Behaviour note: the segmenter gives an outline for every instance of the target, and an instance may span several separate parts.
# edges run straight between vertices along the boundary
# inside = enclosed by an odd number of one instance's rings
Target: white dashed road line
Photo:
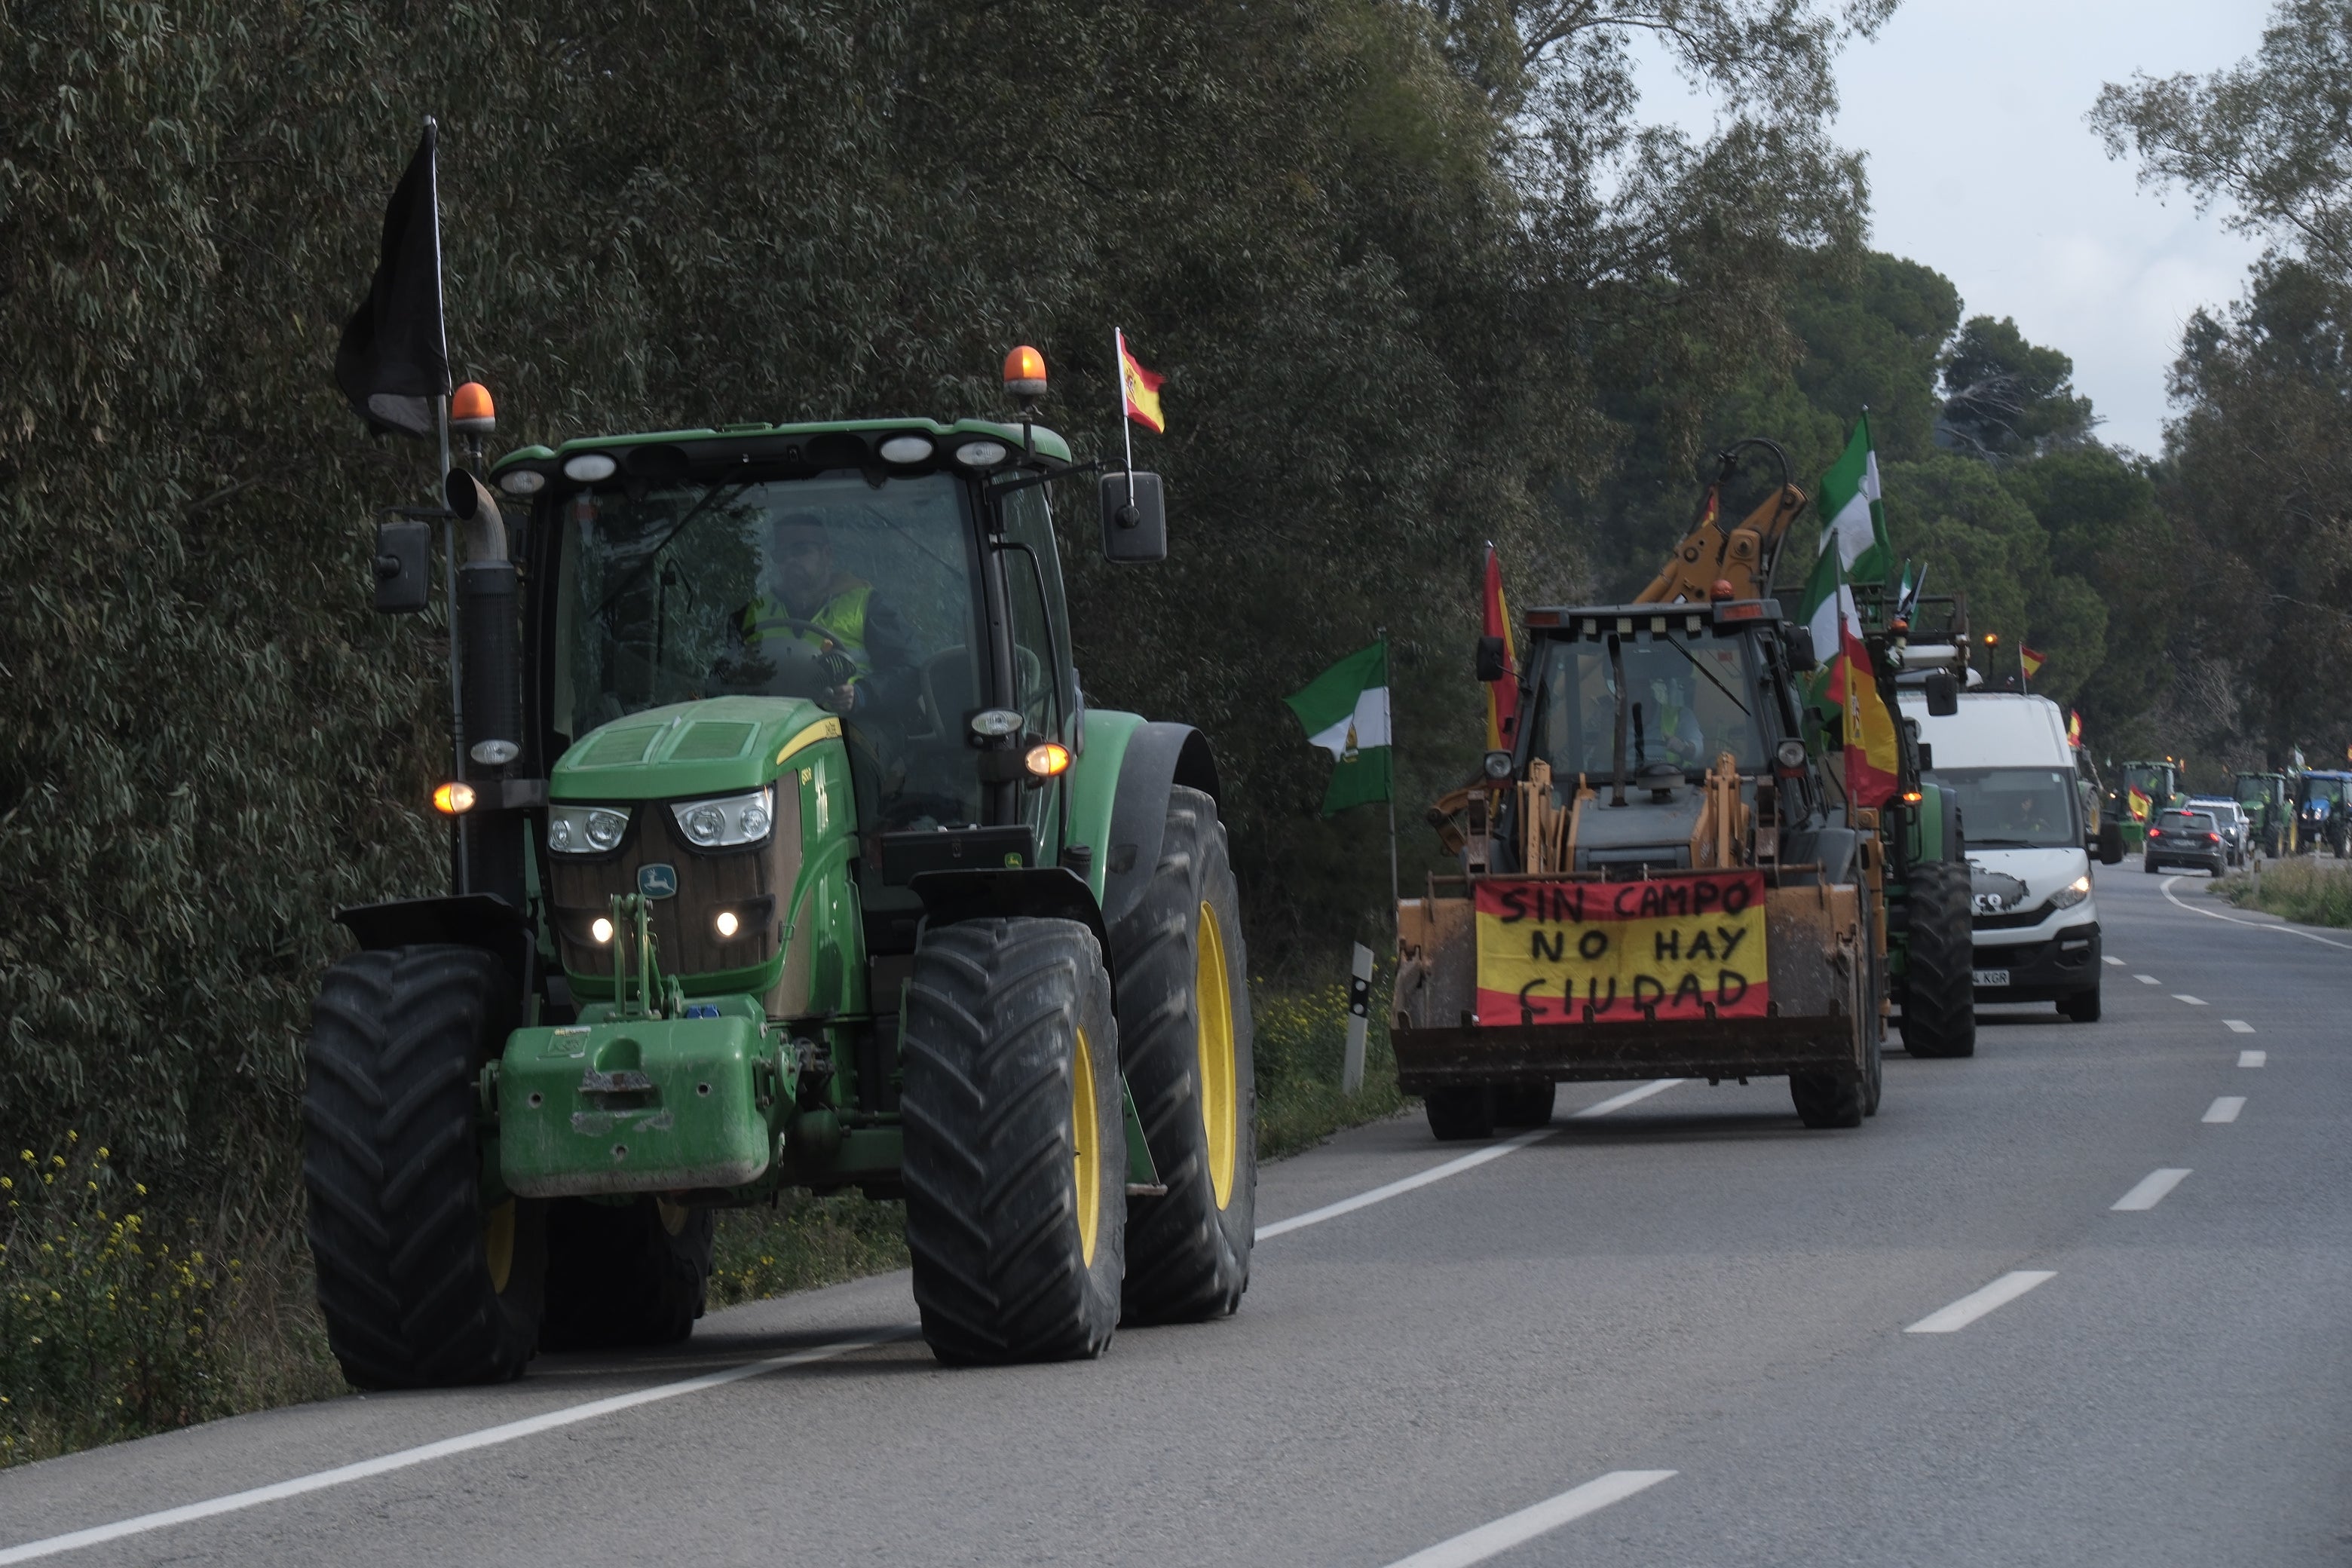
[[[1906,1334],[1938,1334],[1954,1332],[2021,1296],[2054,1277],[2054,1270],[2017,1270],[2010,1273],[1906,1328]]]
[[[2229,1123],[2236,1121],[2246,1102],[2246,1098],[2240,1096],[2225,1096],[2215,1099],[2201,1119],[2204,1123]]]
[[[2150,1210],[2191,1173],[2189,1169],[2167,1168],[2158,1170],[2144,1178],[2111,1206],[2114,1211],[2136,1212]]]
[[[1396,1561],[1389,1568],[1464,1568],[1487,1560],[1537,1537],[1646,1489],[1677,1474],[1672,1470],[1629,1470],[1612,1472],[1541,1502]]]
[[[2153,986],[2162,984],[2157,977],[2143,973],[2136,973],[2133,977],[2140,983]]]
[[[2244,1034],[2251,1034],[2255,1032],[2252,1026],[2246,1021],[2236,1019],[2223,1019],[2226,1027],[2234,1033]]]
[[[2241,1051],[2238,1059],[2238,1066],[2242,1068],[2258,1068],[2266,1066],[2266,1051],[2250,1049]]]
[[[26,1562],[324,1489],[578,1424],[630,1408],[719,1387],[775,1371],[802,1366],[913,1336],[920,1331],[909,1326],[725,1368],[694,1377],[603,1398],[278,1482],[0,1550],[0,1565]]]
[[[2188,1005],[2197,1006],[2204,1006],[2209,1005],[2203,1000],[2196,996],[2185,994],[2172,994],[2174,999]]]
[[[1548,1126],[1515,1135],[1422,1172],[1306,1213],[1257,1227],[1255,1237],[1260,1242],[1368,1207],[1511,1154],[1551,1135],[1553,1129]],[[1684,1082],[1681,1079],[1657,1079],[1570,1114],[1572,1120],[1603,1116]]]
[[[2105,964],[2117,967],[2125,967],[2127,962],[2119,956],[2107,955],[2103,959]]]

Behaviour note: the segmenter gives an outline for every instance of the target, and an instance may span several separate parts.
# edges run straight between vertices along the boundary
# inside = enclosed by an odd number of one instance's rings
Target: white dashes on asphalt
[[[2266,1050],[2241,1050],[2238,1059],[2238,1066],[2242,1068],[2258,1068],[2266,1066]]]
[[[1939,1334],[1954,1332],[2022,1296],[2055,1276],[2053,1270],[2017,1270],[2010,1273],[1906,1328],[1906,1334]]]
[[[2167,1168],[2155,1171],[2139,1182],[2111,1207],[2115,1211],[2136,1212],[2151,1209],[2175,1188],[2191,1172],[2188,1169]]]
[[[2193,1006],[2204,1006],[2209,1005],[2204,1001],[2193,995],[2183,994],[2172,994],[2174,999]]]
[[[2125,967],[2126,961],[2119,957],[2108,955],[2104,958],[2105,964],[2118,967]]]
[[[2215,1099],[2201,1119],[2204,1123],[2230,1123],[2236,1120],[2247,1101],[2243,1096],[2224,1096]]]
[[[2235,1019],[2224,1019],[2223,1023],[2232,1033],[2250,1034],[2255,1032],[2252,1026],[2246,1021]]]
[[[2157,977],[2143,973],[2135,973],[2134,978],[2140,983],[2153,986],[2162,984]]]
[[[1641,1492],[1677,1474],[1672,1470],[1629,1470],[1614,1472],[1397,1561],[1389,1568],[1464,1568],[1487,1560],[1555,1529]]]

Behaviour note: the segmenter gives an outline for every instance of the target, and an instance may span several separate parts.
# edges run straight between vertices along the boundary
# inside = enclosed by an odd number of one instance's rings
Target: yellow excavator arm
[[[1717,582],[1728,583],[1732,599],[1765,598],[1771,563],[1780,543],[1809,499],[1802,489],[1786,482],[1735,528],[1726,529],[1719,510],[1719,489],[1710,489],[1701,521],[1674,550],[1662,572],[1634,598],[1634,603],[1709,602]]]

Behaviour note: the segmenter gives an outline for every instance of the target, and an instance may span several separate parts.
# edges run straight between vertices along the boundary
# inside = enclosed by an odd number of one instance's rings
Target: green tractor
[[[2292,782],[2284,773],[2240,772],[2233,776],[2233,794],[2251,821],[2252,840],[2261,853],[2275,858],[2298,853],[2297,821],[2292,799]]]
[[[364,1388],[448,1385],[518,1377],[537,1349],[659,1344],[686,1337],[702,1309],[716,1213],[802,1189],[902,1197],[923,1334],[942,1362],[998,1363],[1097,1355],[1119,1323],[1198,1321],[1234,1312],[1247,1284],[1254,1234],[1255,1113],[1244,945],[1209,744],[1194,729],[1087,707],[1073,658],[1048,488],[1096,474],[1105,555],[1123,563],[1165,557],[1165,514],[1158,476],[1074,463],[1063,438],[1032,423],[1043,361],[1007,362],[1020,423],[903,418],[672,431],[528,447],[447,484],[448,505],[379,525],[378,608],[425,609],[434,523],[451,547],[460,773],[436,795],[455,826],[447,894],[340,910],[360,950],[326,973],[307,1048],[305,1173],[321,1307],[346,1377]]]
[[[2147,826],[2157,814],[2186,798],[2180,791],[2179,766],[2168,759],[2160,762],[2127,761],[2122,764],[2116,786],[2107,792],[2105,809],[2102,812],[2098,855],[2102,864],[2119,864],[2126,857],[2144,855]]]

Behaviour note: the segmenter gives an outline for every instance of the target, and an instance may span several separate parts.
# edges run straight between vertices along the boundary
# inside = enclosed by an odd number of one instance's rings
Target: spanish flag
[[[1115,339],[1121,374],[1125,416],[1156,433],[1165,434],[1165,424],[1159,393],[1165,378],[1143,367],[1126,346],[1122,330],[1115,329]]]
[[[2082,745],[2082,723],[2079,711],[2070,710],[2067,729],[2067,736],[2070,745],[2078,748]]]
[[[2046,660],[2043,654],[2021,642],[2019,648],[2021,666],[2026,679],[2031,679],[2036,678]]]

